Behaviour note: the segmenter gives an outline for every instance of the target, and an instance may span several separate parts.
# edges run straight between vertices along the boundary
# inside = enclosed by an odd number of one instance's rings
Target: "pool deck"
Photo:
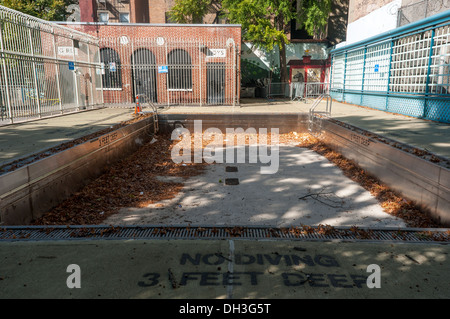
[[[117,298],[150,299],[177,299],[186,303],[187,299],[222,299],[226,302],[239,302],[228,299],[268,299],[266,303],[275,303],[269,299],[314,299],[341,298],[360,299],[449,298],[450,262],[450,246],[436,244],[336,242],[316,242],[230,239],[226,240],[91,240],[19,242],[0,243],[0,299],[52,298],[63,299],[113,299]],[[379,288],[367,286],[367,277],[373,274],[379,274]],[[298,305],[289,304],[289,312],[297,309]],[[369,265],[378,265],[379,273],[375,272]],[[79,282],[80,287],[69,288],[70,284]],[[170,307],[165,314],[180,310]],[[78,265],[78,271],[68,266]],[[74,276],[79,273],[78,281]]]

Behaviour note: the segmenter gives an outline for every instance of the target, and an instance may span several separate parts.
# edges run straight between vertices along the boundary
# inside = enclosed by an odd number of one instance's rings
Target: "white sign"
[[[73,56],[74,48],[71,46],[60,46],[62,47],[58,47],[58,56]],[[78,55],[78,50],[79,49],[75,48],[75,55]]]
[[[207,57],[216,58],[225,58],[226,56],[226,49],[208,49],[207,53]]]
[[[125,45],[127,45],[129,42],[129,40],[127,36],[123,36],[119,37],[120,44]]]
[[[163,37],[158,37],[156,40],[157,45],[162,46],[160,45],[164,45],[165,41]]]

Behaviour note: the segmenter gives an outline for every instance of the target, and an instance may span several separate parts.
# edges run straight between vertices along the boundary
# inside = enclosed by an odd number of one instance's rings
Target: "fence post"
[[[348,51],[345,52],[344,62],[344,66],[343,83],[343,87],[342,98],[342,102],[345,102],[345,93],[346,77],[347,65],[347,61]]]
[[[34,49],[31,31],[31,27],[28,23],[28,31],[30,43],[30,47],[32,58],[33,73],[34,79],[34,84],[35,88],[37,105],[38,109],[38,115],[40,119],[42,117],[41,110],[40,99],[40,95],[37,78],[36,66],[34,54]]]
[[[332,70],[333,70],[335,54],[331,56],[330,65],[330,71],[328,85],[329,85],[328,89],[328,93],[331,97],[332,88],[332,84],[333,74]]]
[[[57,60],[56,40],[55,37],[54,29],[52,28],[53,41],[53,45],[55,62],[55,69],[56,75],[57,89],[59,102],[60,110],[61,114],[63,114],[62,100],[61,93],[59,78],[59,64]]]
[[[2,54],[2,60],[4,77],[5,83],[6,99],[11,125],[13,122],[13,116],[11,102],[9,88],[9,84],[8,77],[6,69],[6,61],[4,53],[4,49],[3,30],[3,25],[4,24],[0,23],[0,47]]]
[[[424,102],[422,118],[426,118],[427,108],[427,101],[429,93],[429,89],[430,77],[431,68],[433,52],[434,41],[435,33],[435,28],[433,28],[431,34],[430,44],[429,55],[428,63],[426,80],[425,95]]]
[[[395,40],[391,39],[390,44],[390,50],[389,63],[388,74],[387,85],[386,98],[385,109],[387,112],[388,108],[389,99],[390,83],[391,73],[392,63],[393,51],[394,41]]]
[[[199,41],[198,46],[199,51],[198,55],[199,57],[198,66],[198,70],[199,74],[198,74],[200,86],[199,84],[199,102],[200,108],[202,105],[202,87],[203,89],[202,80],[202,49],[202,45]]]
[[[77,107],[77,111],[81,110],[80,109],[79,101],[78,82],[77,72],[76,68],[77,66],[75,54],[75,49],[73,36],[71,36],[72,44],[72,52],[73,56],[74,68],[73,74],[75,85],[75,95]]]
[[[362,76],[361,94],[360,99],[360,105],[362,105],[363,100],[364,88],[365,72],[366,60],[367,46],[365,46],[364,49],[363,63]]]

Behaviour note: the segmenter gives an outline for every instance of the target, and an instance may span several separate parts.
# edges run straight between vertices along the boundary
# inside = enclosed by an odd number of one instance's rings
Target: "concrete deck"
[[[73,113],[61,116],[3,126],[0,127],[0,165],[35,154],[69,141],[91,134],[132,118],[134,113],[132,109],[108,108],[92,110],[77,113]]]
[[[184,299],[238,299],[242,298],[261,299],[351,298],[356,299],[379,298],[449,298],[450,266],[450,246],[446,245],[371,243],[264,241],[237,240],[140,240],[118,241],[109,240],[46,242],[24,242],[0,243],[0,298],[72,298],[95,299],[107,298]],[[373,271],[368,272],[368,266],[374,264],[380,267],[380,288],[368,288],[366,279]],[[68,265],[78,264],[80,272],[79,280],[80,288],[68,288],[67,281],[73,282],[73,270],[68,271]],[[167,313],[180,309],[167,309]]]

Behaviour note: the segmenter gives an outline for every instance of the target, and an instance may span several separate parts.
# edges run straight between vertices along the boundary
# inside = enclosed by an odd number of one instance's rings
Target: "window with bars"
[[[168,64],[168,90],[192,90],[192,65],[191,58],[188,52],[184,50],[180,49],[176,49],[169,52],[167,60]]]

